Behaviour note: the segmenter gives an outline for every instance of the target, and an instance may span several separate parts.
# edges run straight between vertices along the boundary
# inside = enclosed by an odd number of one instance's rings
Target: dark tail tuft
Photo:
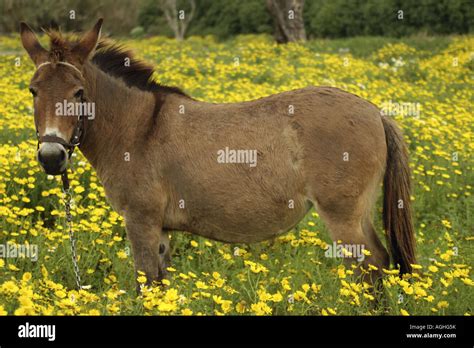
[[[409,166],[408,153],[402,134],[395,122],[386,116],[382,116],[382,120],[385,132],[387,147],[387,161],[386,170],[384,178],[383,221],[392,258],[395,265],[399,265],[401,274],[412,272],[411,264],[416,264],[414,228],[412,222],[410,197],[411,189],[411,182]]]

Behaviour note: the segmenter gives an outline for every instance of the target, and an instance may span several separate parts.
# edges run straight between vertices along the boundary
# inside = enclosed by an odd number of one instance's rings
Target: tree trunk
[[[173,31],[176,39],[179,41],[183,40],[188,26],[194,15],[195,9],[196,7],[195,0],[189,0],[191,10],[187,13],[182,9],[178,9],[176,0],[161,0],[161,9],[162,9],[168,24]]]
[[[275,38],[278,43],[283,43],[299,41],[306,41],[306,35],[304,26],[303,15],[304,0],[266,0],[268,9],[273,18],[275,28],[274,35]]]

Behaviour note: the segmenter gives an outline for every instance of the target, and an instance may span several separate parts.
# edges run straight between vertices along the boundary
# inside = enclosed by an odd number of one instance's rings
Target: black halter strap
[[[60,137],[52,135],[48,135],[40,136],[37,129],[37,136],[38,144],[37,146],[38,150],[41,143],[57,143],[62,145],[68,150],[69,158],[70,158],[75,148],[80,145],[85,135],[85,122],[86,116],[82,115],[78,117],[78,121],[76,124],[71,140],[68,142],[64,139]]]
[[[69,153],[69,158],[73,152],[75,147],[79,146],[85,135],[85,122],[86,116],[82,115],[78,117],[78,121],[76,124],[71,140],[68,142],[64,139],[60,137],[53,135],[49,135],[39,136],[39,133],[37,129],[38,150],[41,143],[57,143],[63,145],[67,149]]]

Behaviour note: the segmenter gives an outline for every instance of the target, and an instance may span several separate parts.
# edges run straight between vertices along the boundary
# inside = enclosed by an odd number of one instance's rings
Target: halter
[[[78,115],[78,121],[74,129],[72,137],[69,142],[62,138],[58,136],[50,135],[40,136],[38,129],[36,124],[35,124],[37,140],[38,140],[37,147],[37,151],[41,143],[57,143],[63,145],[67,149],[68,153],[68,159],[70,159],[74,151],[75,147],[79,146],[85,135],[85,123],[86,117],[83,115]],[[60,64],[74,69],[83,77],[82,72],[75,66],[67,62],[58,62],[55,64]],[[53,63],[48,61],[39,64],[36,70],[37,71],[42,67]],[[66,182],[67,180],[67,168],[63,174],[63,184],[66,173]],[[86,101],[84,97],[81,97],[81,103]]]
[[[58,64],[68,66],[74,69],[82,76],[83,76],[81,71],[75,66],[74,65],[67,62],[60,61],[60,62],[55,63]],[[38,66],[36,70],[38,70],[43,66],[50,64],[52,64],[52,62],[47,61],[38,65]]]

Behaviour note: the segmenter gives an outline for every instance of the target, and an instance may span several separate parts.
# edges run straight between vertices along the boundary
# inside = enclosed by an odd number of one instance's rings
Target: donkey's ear
[[[83,36],[76,46],[72,49],[72,53],[76,56],[80,63],[83,64],[87,59],[91,53],[96,47],[100,37],[101,27],[104,19],[100,18],[92,29]]]
[[[43,60],[44,60],[48,52],[47,50],[42,47],[33,31],[25,22],[20,22],[20,33],[21,39],[23,46],[35,64],[38,65]]]

